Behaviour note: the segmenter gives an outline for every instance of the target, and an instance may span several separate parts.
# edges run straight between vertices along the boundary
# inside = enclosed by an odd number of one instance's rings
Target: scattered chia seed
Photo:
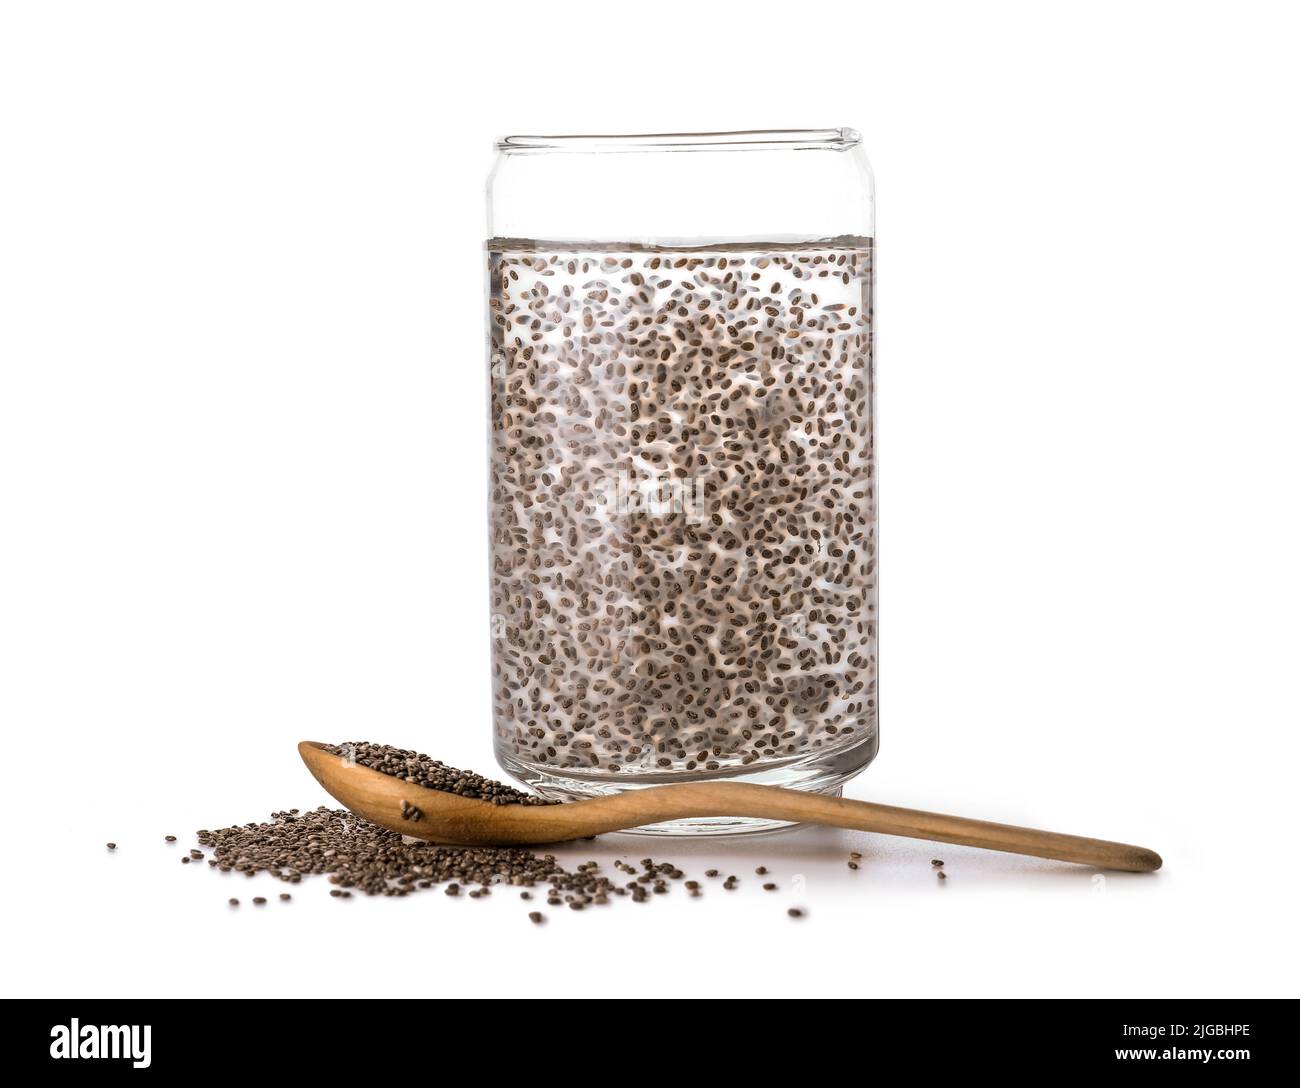
[[[111,851],[117,849],[117,844],[113,842],[106,843],[106,848]]]
[[[686,874],[674,864],[643,857],[639,868],[620,857],[610,866],[630,878],[621,883],[613,876],[601,875],[601,862],[591,860],[567,870],[554,856],[516,847],[453,847],[412,840],[344,810],[320,806],[311,810],[292,809],[273,813],[270,820],[196,832],[199,844],[212,852],[208,865],[224,873],[242,873],[249,879],[263,872],[292,885],[309,875],[326,876],[331,898],[350,898],[354,890],[370,896],[403,896],[439,885],[448,897],[488,898],[497,883],[519,888],[519,899],[530,902],[543,887],[547,905],[581,911],[590,905],[607,906],[615,896],[643,904],[653,896],[670,894],[672,881],[682,881]],[[554,804],[470,772],[460,771],[408,750],[360,742],[329,749],[336,754],[351,756],[357,763],[415,784],[497,804]],[[684,880],[683,888],[692,898],[702,895],[699,880]],[[419,809],[404,801],[403,818],[419,820]],[[180,859],[184,865],[207,856],[196,848]],[[728,891],[738,888],[740,877],[728,875],[721,885]],[[545,919],[540,911],[528,915],[535,924]],[[766,892],[779,890],[776,882],[761,885]],[[259,895],[252,900],[255,906],[266,905],[267,899]],[[705,871],[711,879],[721,875],[716,868]],[[769,868],[759,865],[754,872],[765,876]],[[286,891],[278,897],[287,902],[292,898]],[[239,899],[230,898],[230,907],[239,906]]]
[[[805,913],[803,909],[795,907],[791,907],[787,911],[788,916],[792,918],[803,918]]]
[[[538,911],[531,911],[528,916],[531,922],[535,924],[542,924],[545,919],[544,915]]]
[[[936,859],[932,859],[931,862],[932,867],[940,868],[943,867],[944,863],[942,860]]]
[[[165,841],[169,843],[174,843],[177,841],[177,837],[173,835],[165,835]]]
[[[523,848],[443,847],[428,843],[407,841],[401,834],[378,827],[346,811],[322,807],[309,811],[291,810],[274,813],[271,821],[198,832],[200,843],[211,849],[219,869],[253,876],[262,872],[293,884],[310,874],[327,876],[333,898],[347,898],[355,890],[369,895],[404,896],[420,889],[443,885],[446,896],[479,899],[489,897],[495,883],[519,887],[521,898],[533,899],[533,889],[546,887],[547,904],[579,910],[588,905],[607,906],[613,897],[628,897],[643,902],[652,894],[668,894],[671,881],[685,876],[675,865],[643,859],[643,873],[622,862],[614,865],[635,878],[622,885],[600,873],[600,863],[588,860],[567,871],[552,854],[539,855]]]

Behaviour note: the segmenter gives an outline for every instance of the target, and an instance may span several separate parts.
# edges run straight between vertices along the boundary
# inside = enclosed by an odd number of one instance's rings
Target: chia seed
[[[555,243],[499,238],[488,241],[490,345],[490,581],[494,728],[498,751],[539,779],[572,771],[610,776],[681,772],[700,777],[819,752],[828,758],[871,739],[876,727],[876,509],[871,381],[873,248],[870,238],[845,237],[798,244],[754,243],[673,249],[624,243]]]
[[[450,767],[424,754],[388,745],[360,741],[334,745],[323,745],[325,750],[357,764],[422,787],[498,804],[516,804],[541,805],[558,803],[519,790],[476,773]],[[420,816],[418,809],[403,802],[403,819],[419,820]],[[408,806],[412,811],[412,816],[405,813]]]

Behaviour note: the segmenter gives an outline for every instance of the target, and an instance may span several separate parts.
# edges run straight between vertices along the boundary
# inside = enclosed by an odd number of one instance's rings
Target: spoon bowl
[[[1161,868],[1161,857],[1153,851],[1132,845],[746,783],[706,782],[659,786],[555,805],[498,804],[419,786],[344,759],[317,742],[304,741],[297,746],[305,764],[323,788],[348,809],[377,825],[413,837],[448,845],[532,845],[568,841],[677,819],[719,817],[740,817],[823,825],[996,850],[1125,871],[1148,872]]]

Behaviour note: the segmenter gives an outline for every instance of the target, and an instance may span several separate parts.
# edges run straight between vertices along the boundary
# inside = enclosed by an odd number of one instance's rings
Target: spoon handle
[[[766,786],[737,783],[706,783],[664,787],[662,801],[680,816],[684,805],[700,815],[725,815],[771,819],[846,828],[1066,861],[1121,871],[1147,872],[1159,869],[1163,861],[1155,851],[1128,844],[840,798]],[[642,803],[651,801],[656,788],[629,794]]]

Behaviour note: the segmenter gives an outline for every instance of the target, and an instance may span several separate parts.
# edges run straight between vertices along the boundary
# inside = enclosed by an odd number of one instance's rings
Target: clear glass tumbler
[[[873,341],[874,187],[857,132],[832,129],[635,136],[510,137],[501,141],[489,182],[490,578],[494,734],[497,759],[509,774],[551,797],[574,798],[673,782],[729,779],[835,793],[877,753],[877,596]],[[670,830],[734,830],[753,821],[686,821]]]

